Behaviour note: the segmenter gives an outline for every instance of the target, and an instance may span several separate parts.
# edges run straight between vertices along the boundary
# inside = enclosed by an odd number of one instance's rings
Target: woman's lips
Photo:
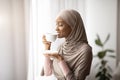
[[[61,35],[59,34],[61,33],[57,33],[57,36]]]
[[[60,32],[57,32],[57,34],[60,34]]]

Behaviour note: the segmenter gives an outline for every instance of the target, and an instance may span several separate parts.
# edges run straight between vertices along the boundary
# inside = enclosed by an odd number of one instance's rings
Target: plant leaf
[[[102,60],[101,63],[103,67],[105,66],[108,61],[106,60]]]
[[[97,45],[102,47],[103,45],[99,40],[95,40],[96,45]]]
[[[98,52],[98,55],[97,56],[101,59],[105,57],[106,53],[106,51],[102,51]]]
[[[97,35],[97,39],[95,41],[96,45],[103,47],[103,45],[100,39],[99,35]]]
[[[107,44],[106,43],[109,39],[110,38],[110,34],[108,34],[106,38],[106,39],[103,44]]]
[[[106,80],[106,78],[105,74],[103,74],[100,76],[100,80]]]
[[[101,74],[101,72],[98,72],[95,77],[99,77]]]
[[[113,55],[109,55],[107,56],[115,59],[117,57]]]
[[[103,68],[104,75],[106,73],[107,69],[105,68]]]
[[[115,51],[111,49],[108,49],[105,51],[113,53]]]
[[[107,74],[108,78],[112,78],[112,75],[108,73]]]

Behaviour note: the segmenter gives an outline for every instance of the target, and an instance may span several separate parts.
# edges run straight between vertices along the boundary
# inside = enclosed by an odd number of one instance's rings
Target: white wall
[[[116,50],[116,38],[117,22],[117,0],[93,0],[89,1],[91,0],[87,0],[87,8],[86,12],[87,12],[86,18],[87,28],[88,35],[91,45],[93,45],[94,49],[96,49],[93,44],[94,44],[94,40],[92,39],[96,39],[96,34],[98,33],[102,39],[103,40],[105,39],[108,33],[110,33],[111,34],[109,43],[107,44],[108,46],[106,47],[109,47],[115,50]]]
[[[26,58],[25,49],[25,28],[24,23],[25,25],[24,18],[24,5],[23,1],[25,0],[0,0],[0,80],[26,80],[26,63],[25,56]]]
[[[14,63],[15,65],[14,58],[14,48],[13,41],[14,43],[13,34],[13,28],[11,18],[11,8],[12,8],[11,4],[11,0],[0,0],[0,80],[14,80],[14,73],[15,75],[14,68]]]
[[[86,26],[87,24],[86,28],[89,41],[89,42],[93,49],[93,53],[94,55],[101,49],[95,45],[95,42],[94,42],[97,37],[96,38],[96,34],[99,34],[102,40],[104,41],[106,37],[108,34],[109,32],[110,34],[110,38],[105,47],[105,48],[109,48],[115,50],[114,56],[115,54],[116,56],[117,46],[116,48],[117,44],[116,46],[117,34],[117,0],[86,0]],[[98,63],[98,59],[94,58],[93,61],[91,71],[91,73],[88,80],[94,80],[95,75],[96,71],[95,67],[94,67],[96,63],[97,61]],[[109,59],[108,57],[109,63],[109,64],[112,68],[113,70],[115,69],[115,65],[116,65],[115,59]]]

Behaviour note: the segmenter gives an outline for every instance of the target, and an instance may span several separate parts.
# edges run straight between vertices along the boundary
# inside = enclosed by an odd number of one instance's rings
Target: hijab
[[[84,25],[81,17],[79,13],[80,12],[78,12],[75,10],[69,9],[71,10],[64,10],[59,13],[57,17],[61,17],[71,28],[72,30],[70,34],[68,36],[65,41],[62,45],[61,49],[59,51],[60,55],[61,54],[65,53],[64,54],[70,53],[68,54],[72,53],[70,52],[75,53],[74,51],[76,51],[77,47],[82,43],[88,43],[86,34]]]

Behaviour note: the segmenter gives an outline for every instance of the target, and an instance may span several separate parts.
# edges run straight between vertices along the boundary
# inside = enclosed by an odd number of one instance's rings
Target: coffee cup
[[[47,33],[45,34],[47,41],[54,42],[55,41],[57,37],[57,33]]]

